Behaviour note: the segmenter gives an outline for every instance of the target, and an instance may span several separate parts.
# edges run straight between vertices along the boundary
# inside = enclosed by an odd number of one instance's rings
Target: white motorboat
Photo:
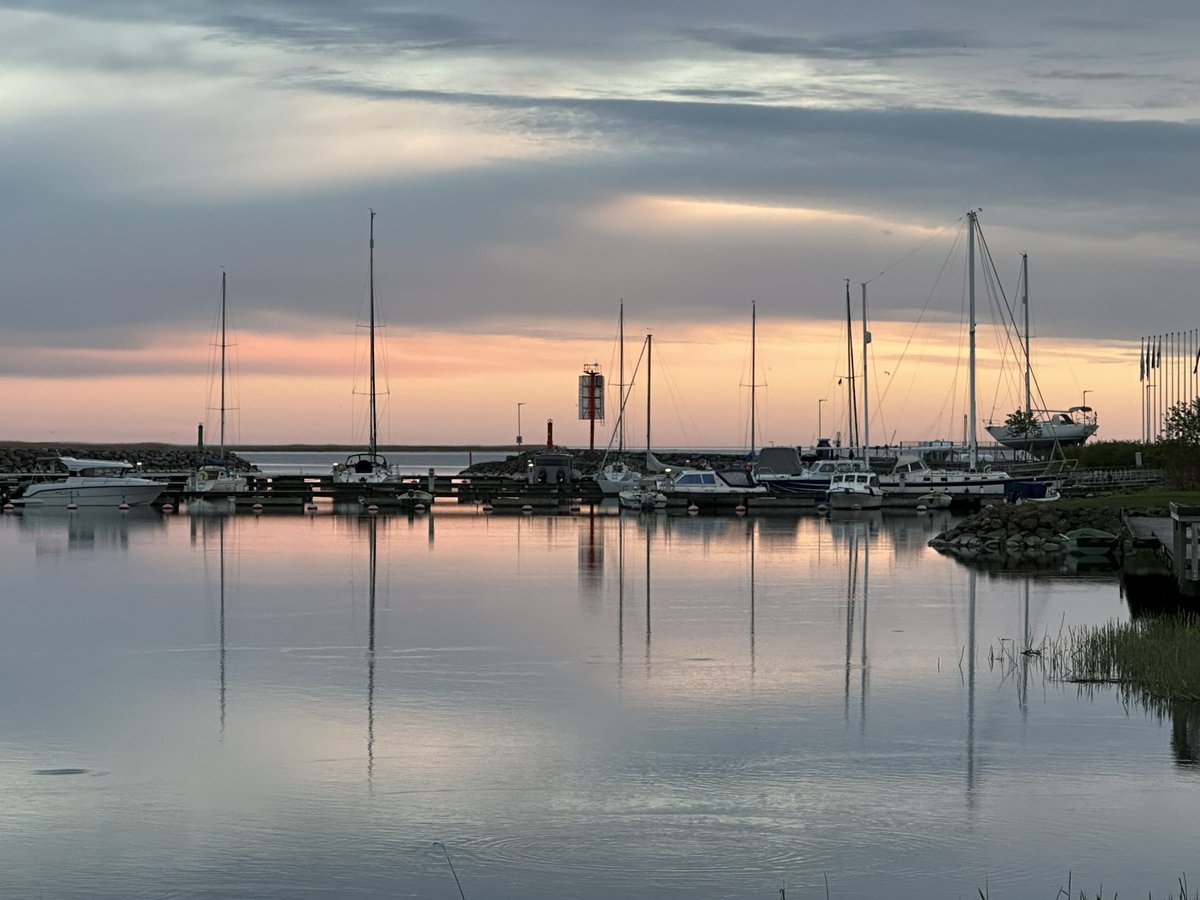
[[[667,495],[651,487],[636,487],[620,491],[618,495],[618,502],[622,508],[641,511],[662,510],[668,506],[668,500]]]
[[[9,497],[9,502],[18,507],[97,507],[148,506],[166,489],[165,483],[132,475],[136,468],[128,462],[59,456],[42,458],[37,461],[40,469],[31,480],[18,485]]]
[[[833,475],[826,492],[826,499],[832,509],[849,510],[859,510],[880,509],[883,504],[883,492],[878,475],[873,472],[846,472]]]
[[[928,494],[935,493],[947,495],[953,500],[1003,499],[1007,486],[1017,481],[1006,472],[984,470],[932,468],[919,456],[904,455],[899,457],[892,471],[879,476],[881,485],[886,494],[917,500]]]
[[[664,477],[658,483],[659,489],[670,498],[675,497],[690,499],[703,498],[720,498],[729,499],[768,494],[767,488],[757,483],[749,471],[742,468],[730,468],[717,470],[688,468],[668,469]]]
[[[836,473],[867,472],[866,463],[861,459],[842,458],[818,459],[808,466],[804,466],[795,448],[768,447],[761,450],[755,473],[755,480],[773,493],[809,496],[815,498],[821,498],[829,487],[831,479]]]

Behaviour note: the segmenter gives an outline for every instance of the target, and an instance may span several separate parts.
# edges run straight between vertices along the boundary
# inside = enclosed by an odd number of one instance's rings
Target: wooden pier
[[[1169,505],[1169,516],[1124,516],[1123,520],[1127,533],[1121,546],[1121,571],[1131,609],[1136,614],[1143,612],[1159,612],[1182,609],[1196,610],[1200,604],[1200,507],[1180,505],[1172,501]]]

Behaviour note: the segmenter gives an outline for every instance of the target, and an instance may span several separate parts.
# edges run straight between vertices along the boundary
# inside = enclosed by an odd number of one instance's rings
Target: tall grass
[[[1056,636],[1045,636],[1038,645],[1026,648],[1018,647],[1012,640],[1001,640],[999,647],[992,650],[992,662],[1010,670],[1033,665],[1051,680],[1084,685],[1116,685],[1123,700],[1136,700],[1153,709],[1167,704],[1200,700],[1200,617],[1188,614],[1149,617],[1126,622],[1110,622],[1104,625],[1067,628]]]

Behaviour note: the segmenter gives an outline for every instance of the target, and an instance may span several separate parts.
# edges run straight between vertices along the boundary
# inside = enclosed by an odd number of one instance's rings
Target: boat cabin
[[[133,464],[125,461],[86,459],[62,456],[60,457],[41,457],[36,460],[37,474],[43,476],[51,476],[59,478],[66,476],[77,477],[124,477],[134,469]]]
[[[581,476],[573,468],[573,458],[569,453],[555,452],[546,452],[535,455],[528,465],[527,484],[561,484],[580,480]]]

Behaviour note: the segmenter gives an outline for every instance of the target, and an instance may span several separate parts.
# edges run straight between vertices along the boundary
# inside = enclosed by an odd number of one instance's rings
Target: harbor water
[[[1114,691],[1049,681],[1028,649],[1075,626],[1128,617],[1115,573],[977,573],[925,546],[950,520],[947,513],[721,517],[620,514],[607,506],[572,515],[486,514],[473,505],[437,505],[426,515],[299,514],[169,515],[152,510],[5,513],[0,519],[0,680],[3,884],[5,897],[446,898],[475,898],[763,898],[867,898],[1052,897],[1065,884],[1110,896],[1167,896],[1194,868],[1200,785],[1190,712],[1159,716],[1121,703]]]

